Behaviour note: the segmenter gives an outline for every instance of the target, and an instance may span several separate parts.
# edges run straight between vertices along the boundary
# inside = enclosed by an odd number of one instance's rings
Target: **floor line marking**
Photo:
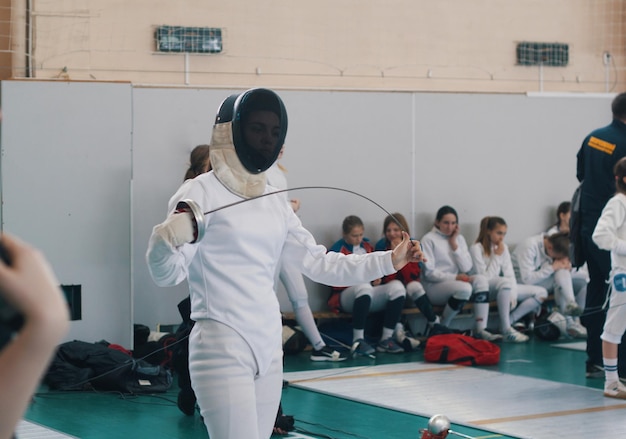
[[[468,421],[472,424],[477,425],[485,425],[510,422],[529,420],[545,418],[565,416],[579,414],[584,414],[598,412],[603,412],[613,410],[623,409],[626,408],[626,404],[618,404],[616,405],[597,407],[552,412],[508,417],[472,421]]]
[[[413,369],[402,371],[376,372],[363,374],[351,375],[346,374],[342,375],[337,375],[295,380],[289,380],[289,384],[295,384],[307,382],[332,381],[337,380],[361,378],[368,378],[386,376],[402,375],[407,374],[429,372],[434,372],[452,370],[467,367],[467,366],[454,365],[452,366],[448,366],[433,368]]]

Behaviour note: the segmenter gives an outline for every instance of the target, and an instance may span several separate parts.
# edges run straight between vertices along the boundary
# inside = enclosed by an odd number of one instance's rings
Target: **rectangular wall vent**
[[[155,33],[156,45],[157,51],[162,52],[212,53],[218,53],[222,52],[222,32],[220,28],[189,27],[175,26],[158,26]]]
[[[569,58],[569,49],[568,44],[557,43],[520,42],[517,46],[517,64],[527,66],[541,65],[548,66],[567,66]]]

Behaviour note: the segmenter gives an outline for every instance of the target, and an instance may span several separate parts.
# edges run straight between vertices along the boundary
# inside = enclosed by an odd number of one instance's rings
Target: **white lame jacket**
[[[480,243],[473,243],[470,248],[470,253],[472,257],[475,272],[478,274],[485,275],[489,279],[497,278],[501,276],[515,281],[515,276],[508,247],[505,243],[501,243],[504,245],[504,250],[501,255],[497,255],[492,247],[490,256],[485,255],[483,245]]]
[[[517,279],[524,284],[534,285],[550,277],[554,272],[552,265],[553,259],[548,256],[545,251],[544,240],[544,234],[540,234],[526,239],[514,248],[512,259]]]
[[[250,344],[259,366],[259,373],[264,374],[269,366],[275,348],[281,345],[282,326],[278,300],[274,291],[274,281],[276,266],[282,255],[310,279],[328,285],[348,285],[367,282],[395,272],[389,252],[377,252],[360,256],[328,252],[324,246],[317,245],[312,235],[302,226],[301,222],[281,196],[266,196],[205,215],[205,236],[201,242],[174,248],[157,234],[152,233],[146,257],[152,278],[158,286],[173,286],[187,278],[190,290],[193,320],[213,319],[233,328]],[[180,199],[192,199],[198,203],[203,213],[243,199],[223,187],[212,171],[197,177],[189,183],[185,191],[178,191]],[[266,193],[274,189],[266,187]]]
[[[605,206],[593,232],[592,239],[597,246],[602,249],[611,251],[612,268],[626,270],[626,195],[619,193],[610,199]]]
[[[472,269],[472,261],[466,241],[462,235],[457,236],[457,247],[456,251],[452,251],[449,242],[449,237],[441,233],[437,228],[433,227],[420,241],[424,255],[427,261],[425,264],[424,276],[426,281],[435,283],[447,280],[454,280],[459,273],[469,273]]]

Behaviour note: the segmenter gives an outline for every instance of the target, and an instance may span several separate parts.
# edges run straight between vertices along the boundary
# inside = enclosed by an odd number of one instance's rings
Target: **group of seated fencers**
[[[569,228],[570,202],[562,202],[557,209],[557,222],[548,231],[539,233],[520,242],[511,253],[504,240],[508,226],[503,218],[495,216],[483,217],[479,233],[474,243],[469,246],[460,232],[457,212],[452,206],[443,206],[437,212],[433,228],[420,239],[425,262],[409,264],[396,273],[367,283],[348,286],[332,286],[328,304],[332,311],[351,313],[353,337],[350,355],[374,356],[375,352],[399,353],[416,347],[416,341],[406,334],[400,319],[404,306],[416,306],[427,321],[425,333],[446,333],[453,320],[468,301],[473,304],[474,323],[471,336],[479,339],[517,343],[529,341],[524,321],[539,313],[545,300],[552,294],[558,311],[564,316],[565,335],[573,338],[586,339],[587,333],[579,319],[584,307],[588,275],[586,268],[572,269],[569,257]],[[364,237],[364,224],[359,217],[352,215],[345,218],[342,225],[343,237],[333,244],[328,251],[359,254],[392,249],[402,241],[402,230],[410,234],[408,223],[401,213],[387,215],[383,224],[383,237],[374,244]],[[366,340],[365,331],[368,315],[374,312],[383,312],[382,336],[374,346]],[[327,355],[316,355],[315,345],[311,360],[324,361],[342,361],[347,355],[324,346]],[[497,304],[500,332],[487,330],[490,305],[494,300]],[[444,309],[438,316],[432,306]]]

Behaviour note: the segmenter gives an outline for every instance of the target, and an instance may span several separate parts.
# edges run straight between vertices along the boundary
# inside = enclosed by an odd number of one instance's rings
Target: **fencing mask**
[[[216,177],[232,192],[244,198],[248,198],[260,195],[264,192],[266,181],[264,173],[276,160],[284,143],[287,130],[287,115],[283,102],[276,93],[268,89],[257,88],[248,90],[240,94],[228,96],[219,107],[212,133],[210,158]]]

